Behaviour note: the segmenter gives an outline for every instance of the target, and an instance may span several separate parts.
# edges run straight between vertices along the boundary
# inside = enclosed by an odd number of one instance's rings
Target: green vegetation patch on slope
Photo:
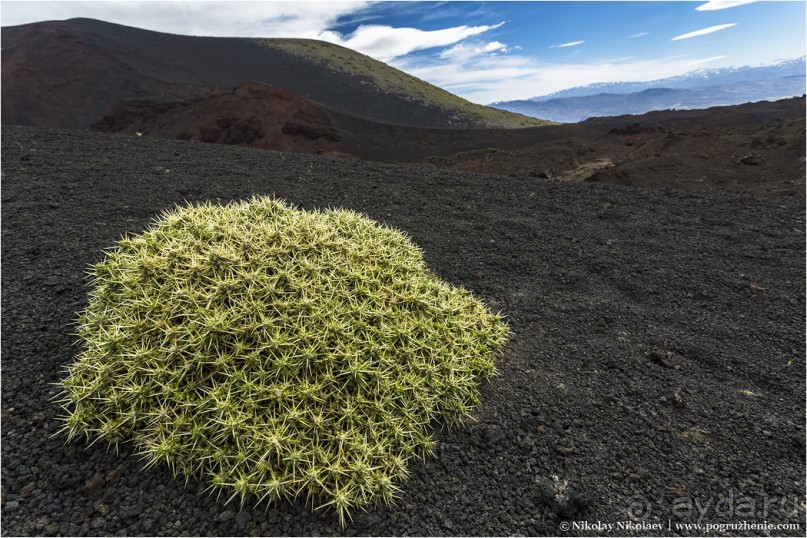
[[[335,508],[343,522],[352,507],[392,499],[412,457],[428,453],[432,447],[431,428],[435,423],[450,425],[461,421],[479,401],[478,383],[494,373],[494,357],[507,340],[507,326],[466,291],[440,281],[426,268],[420,249],[403,234],[348,210],[302,211],[267,197],[222,206],[206,204],[176,208],[163,214],[141,235],[125,237],[93,268],[94,286],[77,328],[84,345],[63,382],[67,438],[103,439],[114,446],[131,439],[150,465],[165,461],[177,474],[207,476],[215,489],[234,497],[274,500],[305,496],[315,505]]]
[[[364,84],[370,85],[382,92],[398,95],[405,100],[439,108],[450,115],[452,123],[458,126],[473,125],[480,128],[522,128],[546,125],[550,122],[511,112],[475,104],[429,83],[405,73],[373,58],[344,47],[323,41],[307,39],[272,38],[253,40],[264,46],[282,51],[306,60],[322,64],[331,70],[349,74],[356,77]]]

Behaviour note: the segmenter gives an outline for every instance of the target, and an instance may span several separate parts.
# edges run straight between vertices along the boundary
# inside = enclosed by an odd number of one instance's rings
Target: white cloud
[[[611,60],[600,63],[549,63],[517,54],[485,56],[476,57],[467,62],[437,61],[424,65],[411,58],[402,58],[393,62],[394,66],[422,79],[479,104],[509,100],[524,99],[547,94],[571,87],[582,86],[598,82],[649,81],[678,75],[692,70],[693,57],[681,56],[645,59],[628,58]]]
[[[716,56],[708,58],[693,61],[686,65],[697,65],[707,63],[709,63],[726,58],[728,56],[724,55],[719,55],[721,56]]]
[[[697,11],[709,11],[725,9],[756,2],[758,0],[712,0],[701,5],[696,8]]]
[[[473,58],[481,55],[499,53],[505,53],[510,50],[506,45],[498,41],[493,41],[486,43],[459,43],[449,48],[445,49],[439,53],[439,57],[457,62],[466,62]]]
[[[553,45],[547,48],[564,48],[576,46],[583,44],[586,41],[572,41],[574,42],[570,42],[561,44]]]
[[[2,1],[2,26],[17,25],[46,20],[60,20],[78,17],[93,18],[140,28],[185,35],[240,37],[298,37],[315,38],[337,22],[341,17],[360,13],[370,8],[371,3],[366,1],[320,1],[304,2],[282,1],[263,2],[243,1],[221,2],[180,1],[176,2],[148,1],[97,1],[81,2],[35,1],[10,2]]]
[[[379,25],[362,25],[347,37],[343,36],[336,32],[328,31],[321,33],[317,38],[341,45],[363,53],[379,60],[387,62],[415,51],[444,46],[452,45],[472,36],[477,35],[502,26],[504,22],[494,25],[470,26],[462,26],[430,31],[426,31],[414,28],[397,28]]]
[[[345,36],[331,30],[342,17],[349,15],[355,20],[356,16],[372,10],[372,1],[233,1],[229,2],[193,1],[142,1],[100,2],[49,1],[39,2],[2,2],[2,25],[7,26],[47,20],[60,20],[78,17],[87,17],[157,31],[187,35],[231,37],[293,37],[319,39],[342,45],[385,61],[419,50],[452,45],[470,37],[499,27],[503,24],[476,26],[460,26],[431,31],[376,25],[361,25],[352,34]]]
[[[639,32],[628,37],[629,39],[633,39],[649,35],[649,32]]]
[[[506,51],[507,49],[506,45],[498,41],[488,42],[484,48],[484,52]]]
[[[725,29],[736,26],[736,23],[731,23],[729,24],[717,25],[699,30],[680,35],[673,38],[672,37],[672,41],[682,40],[709,34]]]

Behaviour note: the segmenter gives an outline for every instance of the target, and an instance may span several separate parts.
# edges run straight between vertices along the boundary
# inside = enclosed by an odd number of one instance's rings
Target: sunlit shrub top
[[[494,357],[507,338],[507,327],[467,292],[442,282],[427,270],[420,250],[402,233],[380,225],[350,210],[303,211],[267,197],[221,206],[207,204],[176,208],[163,214],[143,234],[122,239],[93,269],[94,279],[88,307],[80,316],[78,331],[84,345],[64,380],[67,435],[105,440],[114,445],[131,439],[150,464],[165,462],[177,473],[208,476],[213,486],[235,497],[273,500],[305,496],[316,505],[334,507],[343,522],[350,508],[374,500],[391,501],[412,457],[430,452],[432,425],[458,423],[478,401],[478,382],[494,372]]]

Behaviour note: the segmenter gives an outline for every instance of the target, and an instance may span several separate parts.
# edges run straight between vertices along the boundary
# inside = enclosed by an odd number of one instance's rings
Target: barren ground
[[[729,534],[803,535],[805,524],[805,219],[803,199],[703,193],[665,188],[645,189],[392,165],[180,141],[4,126],[2,140],[2,344],[2,535],[442,535],[709,534],[705,528],[676,528],[679,523],[760,523],[800,525],[792,530],[734,529]],[[174,479],[164,466],[145,470],[127,447],[116,455],[100,445],[70,444],[57,435],[56,386],[76,351],[71,325],[86,301],[85,269],[125,232],[140,232],[160,211],[182,201],[243,199],[253,194],[274,194],[305,208],[339,206],[355,209],[407,232],[425,251],[428,264],[440,277],[465,286],[506,315],[514,335],[498,364],[501,375],[483,387],[482,404],[467,426],[437,433],[436,456],[413,464],[396,507],[360,510],[344,532],[335,516],[300,504],[228,506],[205,493],[205,484]],[[581,521],[662,525],[610,532],[578,527]]]

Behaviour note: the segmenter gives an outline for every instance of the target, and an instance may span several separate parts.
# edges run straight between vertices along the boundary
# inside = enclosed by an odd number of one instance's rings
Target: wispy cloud
[[[758,0],[712,0],[701,5],[696,8],[697,11],[709,11],[725,9],[756,2]]]
[[[723,59],[727,57],[726,55],[721,55],[708,58],[693,61],[687,64],[688,65],[693,66],[691,65],[696,65],[708,63]]]
[[[572,41],[574,42],[570,42],[561,44],[553,45],[547,48],[564,48],[576,46],[583,44],[586,41]]]
[[[167,2],[159,1],[131,1],[121,2],[99,1],[70,1],[2,2],[2,25],[16,25],[45,20],[58,20],[79,17],[92,18],[152,30],[186,35],[240,37],[294,37],[315,38],[345,17],[355,17],[374,9],[374,4],[366,1],[336,1],[303,2],[285,1],[259,2],[240,2],[188,1]]]
[[[493,41],[486,43],[482,42],[472,43],[459,43],[449,48],[444,50],[439,53],[440,58],[448,59],[461,62],[466,62],[475,57],[488,54],[505,53],[511,49],[508,46],[498,41]]]
[[[333,31],[322,32],[317,38],[341,45],[363,53],[382,61],[387,62],[415,51],[444,46],[452,45],[472,36],[480,34],[502,26],[504,22],[493,25],[469,26],[462,26],[430,31],[426,31],[415,28],[398,28],[381,25],[360,25],[350,36],[345,36]]]
[[[705,35],[709,34],[725,29],[736,26],[736,23],[732,23],[728,24],[718,25],[699,30],[680,35],[672,38],[672,41],[682,40]]]
[[[384,61],[389,61],[415,51],[453,45],[470,37],[498,28],[503,24],[472,26],[458,26],[429,31],[412,28],[398,28],[380,24],[362,24],[346,36],[332,29],[347,18],[353,22],[374,18],[379,8],[378,2],[330,0],[326,1],[259,1],[231,2],[183,1],[172,2],[152,1],[117,2],[2,2],[2,25],[24,24],[37,21],[87,17],[158,31],[187,35],[241,37],[294,37],[319,39],[345,46]],[[412,10],[422,13],[422,6],[412,4]]]
[[[629,39],[633,39],[646,36],[649,35],[649,32],[639,32],[628,37]]]
[[[509,100],[524,99],[547,94],[568,88],[600,82],[647,81],[670,77],[692,70],[692,56],[654,57],[647,59],[626,58],[594,63],[551,63],[519,54],[514,51],[508,54],[476,56],[467,61],[457,61],[439,58],[426,62],[421,58],[404,57],[393,62],[393,66],[479,104]]]

